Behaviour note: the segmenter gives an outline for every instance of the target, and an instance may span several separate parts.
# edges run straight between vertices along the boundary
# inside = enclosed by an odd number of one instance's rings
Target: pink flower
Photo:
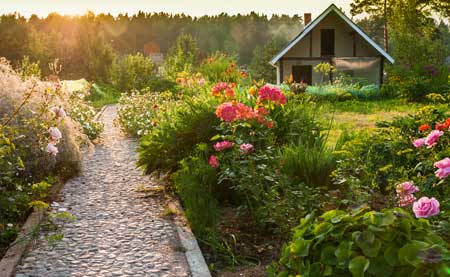
[[[424,145],[425,144],[425,140],[427,139],[423,138],[419,138],[421,139],[417,139],[413,141],[413,145],[417,148],[418,148]]]
[[[416,197],[414,195],[410,194],[405,194],[401,195],[398,195],[399,201],[399,207],[404,207],[412,205],[416,199]]]
[[[56,115],[56,116],[61,118],[65,118],[67,115],[63,108],[62,107],[58,107],[56,106],[49,109]]]
[[[216,151],[222,151],[227,149],[233,147],[234,143],[229,141],[221,141],[223,142],[218,142],[213,146]]]
[[[220,165],[215,155],[211,155],[209,159],[209,165],[214,168],[220,167],[218,166]]]
[[[217,117],[222,119],[226,122],[230,122],[234,121],[237,117],[237,107],[235,106],[230,102],[227,102],[222,104],[217,107],[216,112]]]
[[[272,87],[268,85],[265,85],[259,90],[258,95],[261,101],[268,100],[276,103],[282,105],[286,104],[286,98],[279,88],[275,87]]]
[[[53,144],[52,143],[48,143],[47,148],[47,152],[51,154],[52,155],[56,156],[58,152],[58,148]]]
[[[58,143],[61,138],[62,138],[62,134],[61,133],[57,127],[50,127],[48,131],[48,134],[49,132],[51,142],[55,143],[54,144]]]
[[[401,195],[406,194],[412,194],[419,191],[419,188],[416,186],[415,186],[413,182],[405,182],[396,186],[396,190],[397,194]]]
[[[414,202],[413,207],[413,211],[416,217],[419,218],[426,218],[439,214],[440,210],[439,209],[440,203],[434,198],[423,197],[418,200],[418,201]]]
[[[246,155],[252,153],[254,150],[254,146],[252,144],[248,144],[249,143],[245,144],[242,144],[240,147],[241,153]]]
[[[436,145],[439,139],[439,137],[443,135],[444,133],[443,131],[435,130],[433,130],[425,139],[425,144],[429,147],[427,148],[431,148],[435,145]]]
[[[212,94],[213,96],[218,97],[222,95],[223,92],[226,98],[231,98],[235,96],[235,94],[233,88],[233,84],[230,84],[225,82],[221,82],[217,84],[212,88]]]
[[[447,157],[442,160],[435,163],[434,166],[438,168],[438,169],[435,173],[436,176],[441,179],[444,179],[450,176],[450,159]]]

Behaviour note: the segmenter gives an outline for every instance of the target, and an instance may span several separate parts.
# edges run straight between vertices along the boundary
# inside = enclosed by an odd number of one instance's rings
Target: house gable
[[[394,59],[377,44],[354,23],[333,4],[328,9],[323,12],[320,16],[306,26],[304,30],[285,48],[269,62],[274,66],[283,56],[290,57],[320,57],[320,30],[328,28],[335,29],[336,33],[336,51],[335,56],[353,56],[356,51],[356,56],[360,57],[369,56],[382,56],[391,63],[394,63]],[[355,49],[354,51],[352,32],[356,37]]]

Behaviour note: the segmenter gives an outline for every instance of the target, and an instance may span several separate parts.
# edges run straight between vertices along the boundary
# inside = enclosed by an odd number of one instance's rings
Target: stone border
[[[36,226],[40,224],[45,217],[44,214],[44,210],[39,209],[33,211],[27,219],[22,228],[17,238],[11,245],[0,262],[0,275],[5,277],[9,277],[14,275],[16,266],[19,264],[24,253],[28,247],[31,241],[28,236]]]
[[[188,264],[190,270],[193,277],[211,277],[211,274],[205,260],[197,241],[192,231],[188,225],[187,220],[185,216],[184,211],[179,201],[175,200],[172,197],[166,204],[170,209],[176,211],[176,216],[174,220],[179,238],[182,245],[185,250],[185,254]]]

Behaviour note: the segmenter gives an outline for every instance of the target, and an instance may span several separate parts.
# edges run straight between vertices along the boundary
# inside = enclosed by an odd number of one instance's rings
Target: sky
[[[114,15],[121,13],[133,14],[141,10],[145,12],[154,12],[183,13],[195,16],[219,14],[223,12],[230,14],[245,14],[253,11],[269,15],[276,14],[286,14],[290,15],[297,14],[301,15],[308,12],[312,13],[313,17],[318,15],[332,3],[341,8],[348,14],[352,0],[90,0],[0,0],[0,14],[16,12],[28,17],[32,14],[36,14],[40,16],[46,16],[48,13],[55,12],[66,15],[83,14],[88,11],[92,11],[95,13],[110,13]]]

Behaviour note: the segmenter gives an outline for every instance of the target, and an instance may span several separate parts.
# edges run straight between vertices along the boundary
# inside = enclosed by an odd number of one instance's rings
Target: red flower
[[[446,128],[445,124],[440,123],[436,123],[435,130],[437,130],[441,131],[445,129]]]
[[[419,131],[424,132],[422,131],[430,130],[431,129],[430,125],[426,124],[423,125],[422,124],[419,128]]]

